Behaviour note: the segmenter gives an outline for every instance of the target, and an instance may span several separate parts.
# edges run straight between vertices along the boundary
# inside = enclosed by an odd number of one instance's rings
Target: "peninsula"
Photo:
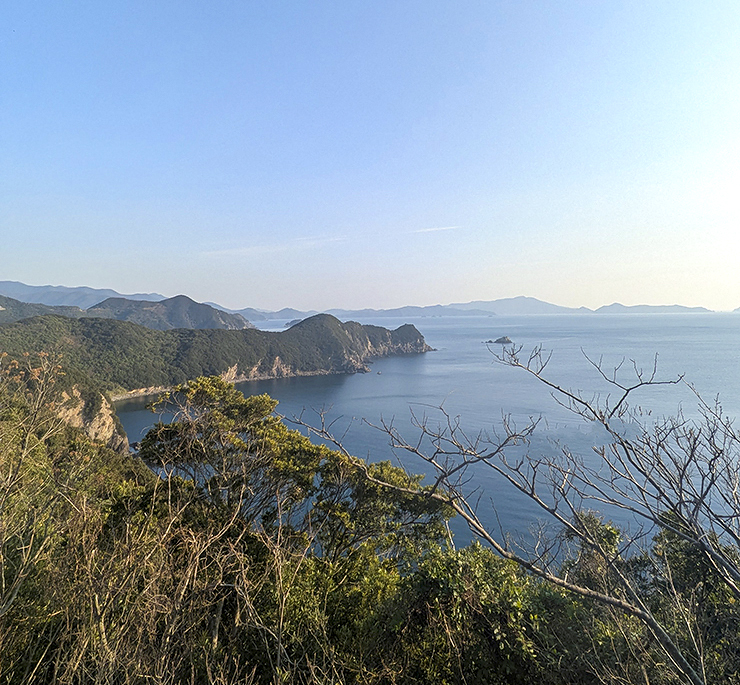
[[[172,386],[200,376],[222,375],[232,381],[301,376],[364,372],[370,359],[393,355],[423,353],[431,349],[415,326],[407,324],[394,330],[351,322],[343,323],[331,315],[321,314],[309,318],[282,332],[269,332],[248,328],[240,330],[210,329],[177,329],[160,331],[116,319],[88,318],[75,319],[58,316],[39,316],[0,326],[0,349],[13,357],[29,352],[55,352],[61,355],[65,371],[75,377],[87,379],[115,399],[130,393],[143,394],[146,390]]]

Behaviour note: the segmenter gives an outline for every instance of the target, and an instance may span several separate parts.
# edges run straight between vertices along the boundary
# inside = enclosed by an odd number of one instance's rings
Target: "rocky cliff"
[[[62,393],[62,407],[58,413],[61,419],[73,427],[80,428],[94,441],[103,443],[115,451],[122,453],[128,453],[129,445],[126,434],[116,416],[114,408],[106,396],[97,392],[83,394],[79,386],[76,385]]]
[[[319,314],[299,322],[280,335],[283,345],[301,346],[312,363],[308,366],[300,356],[290,360],[285,355],[275,356],[271,365],[263,363],[249,369],[249,377],[273,377],[342,373],[368,372],[367,362],[373,359],[395,355],[424,353],[431,350],[420,333],[413,325],[407,324],[395,330],[390,330],[379,326],[363,325],[352,321],[343,323],[329,314]]]
[[[297,323],[287,331],[267,334],[280,342],[280,346],[267,346],[258,359],[235,363],[219,374],[229,382],[303,376],[327,375],[342,373],[363,373],[369,371],[367,363],[373,359],[396,355],[417,354],[432,351],[421,334],[413,325],[407,324],[394,330],[351,322],[342,323],[331,315],[319,314]]]
[[[232,380],[363,372],[369,360],[390,355],[423,353],[430,349],[417,329],[409,324],[394,330],[351,322],[343,323],[331,315],[321,314],[304,320],[282,333],[254,330],[207,330],[179,329],[159,331],[112,319],[86,318],[73,320],[55,316],[43,316],[0,326],[0,350],[14,357],[30,352],[54,350],[60,354],[65,371],[118,398],[129,392],[143,393],[145,389],[169,387],[197,377],[225,374]]]

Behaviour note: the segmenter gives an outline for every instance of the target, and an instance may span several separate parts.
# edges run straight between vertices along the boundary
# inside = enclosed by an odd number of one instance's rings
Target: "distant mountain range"
[[[358,310],[330,309],[325,312],[341,319],[362,318],[384,318],[460,316],[523,315],[536,314],[589,313],[593,311],[583,307],[578,309],[559,306],[528,297],[521,296],[513,298],[507,298],[491,301],[479,301],[446,305],[410,306],[388,309],[362,309]],[[304,311],[287,308],[274,312],[247,308],[238,310],[224,309],[227,311],[240,314],[251,321],[289,320],[311,316],[319,312],[314,310]],[[222,308],[217,303],[209,302],[213,307]]]
[[[367,309],[357,310],[331,309],[325,312],[344,320],[352,319],[401,318],[479,316],[513,316],[581,314],[640,314],[693,313],[710,312],[711,310],[700,307],[687,307],[679,305],[662,306],[645,305],[627,306],[616,303],[593,310],[585,307],[571,308],[552,304],[530,297],[521,296],[489,301],[478,301],[446,305],[412,306],[390,309]],[[237,310],[251,321],[260,321],[302,319],[314,315],[316,311],[302,312],[292,309],[285,309],[278,312],[263,312],[255,309],[256,316],[250,316],[247,310]]]
[[[82,286],[78,287],[56,286],[47,285],[43,286],[31,286],[15,281],[0,281],[0,294],[27,303],[35,303],[53,306],[73,306],[82,309],[87,309],[111,297],[124,297],[131,300],[157,301],[166,299],[165,296],[155,293],[143,293],[127,295],[123,295],[111,289],[99,289]]]
[[[702,307],[687,307],[679,305],[645,305],[627,306],[616,303],[593,310],[585,307],[574,308],[561,306],[542,301],[532,297],[521,296],[487,301],[474,301],[466,303],[455,303],[447,305],[411,306],[389,309],[363,309],[359,310],[329,309],[327,313],[344,320],[352,319],[401,318],[476,316],[514,316],[576,314],[594,314],[699,313],[712,311]],[[238,310],[223,310],[241,314],[251,321],[290,320],[300,319],[315,315],[316,311],[301,311],[287,308],[274,312],[247,308]],[[215,307],[222,308],[217,303],[208,303]]]
[[[142,293],[131,295],[122,295],[113,290],[84,287],[48,286],[30,286],[14,281],[0,281],[0,295],[16,300],[16,305],[0,302],[0,323],[47,313],[53,313],[74,318],[96,316],[136,322],[159,330],[174,328],[210,328],[237,329],[250,326],[249,322],[284,321],[300,320],[319,313],[315,310],[305,311],[287,308],[276,311],[267,311],[254,308],[230,309],[213,302],[199,304],[183,295],[167,298],[156,293]],[[411,306],[389,309],[363,309],[359,310],[331,309],[326,312],[340,319],[409,318],[433,317],[554,315],[561,314],[633,314],[704,313],[712,311],[702,307],[689,307],[678,305],[643,305],[627,306],[617,303],[595,309],[563,307],[530,297],[521,296],[486,301],[482,300],[448,305]],[[41,309],[33,309],[32,305],[60,308],[52,312]]]

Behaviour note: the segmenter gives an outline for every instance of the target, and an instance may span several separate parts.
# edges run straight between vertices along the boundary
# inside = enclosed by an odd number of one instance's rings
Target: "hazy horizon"
[[[330,306],[322,308],[315,307],[299,308],[288,304],[272,309],[249,303],[227,308],[231,310],[253,309],[265,312],[275,312],[284,309],[295,309],[306,312],[311,311],[320,312],[334,310],[356,311],[365,310],[384,310],[408,307],[426,307],[464,305],[469,305],[478,302],[489,302],[501,300],[533,299],[543,303],[563,307],[570,306],[527,295],[519,295],[507,297],[486,299],[477,298],[463,302],[459,301],[451,301],[431,302],[423,304],[413,303],[408,303],[394,307],[367,306],[359,307]],[[622,302],[610,302],[594,307],[585,307],[593,311],[603,307],[608,307],[614,305],[622,305],[628,307],[641,306],[664,307],[678,306],[685,307],[690,307],[680,302],[660,303],[652,303],[640,302],[632,304],[626,304]],[[180,292],[172,294],[146,292],[140,291],[124,293],[116,291],[121,297],[141,295],[158,295],[168,299],[182,294],[195,300],[188,292]],[[54,288],[88,288],[93,287],[85,285],[71,286],[64,284],[31,284],[14,281],[22,285],[37,288],[49,287]],[[722,310],[704,307],[710,311],[719,313],[724,312],[731,312],[740,308],[740,306]],[[225,307],[222,303],[211,300],[196,300],[210,304],[214,304]],[[99,288],[103,290],[117,290],[114,288]],[[578,309],[586,305],[579,305],[571,308]],[[698,307],[703,307],[703,305],[690,305]]]
[[[182,2],[71,5],[44,0],[0,9],[0,234],[6,259],[2,279],[188,296],[232,308],[363,309],[531,296],[560,306],[597,308],[607,304],[674,304],[728,311],[740,306],[740,202],[736,191],[740,174],[740,4],[723,0],[714,3],[628,2],[384,2],[202,3]]]

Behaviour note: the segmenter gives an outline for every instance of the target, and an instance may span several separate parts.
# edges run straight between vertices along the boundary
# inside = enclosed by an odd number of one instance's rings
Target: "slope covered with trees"
[[[119,297],[109,298],[87,309],[81,309],[75,306],[52,306],[44,304],[23,302],[0,294],[0,324],[15,322],[35,316],[54,315],[72,318],[106,318],[132,322],[157,330],[167,330],[176,328],[241,330],[254,327],[239,314],[225,312],[206,304],[198,303],[183,295],[157,301],[134,300]]]
[[[238,330],[203,330],[181,329],[158,331],[127,322],[108,319],[70,319],[52,316],[38,317],[0,327],[0,350],[17,357],[27,352],[45,351],[61,354],[66,370],[90,379],[107,392],[124,392],[140,388],[170,386],[199,376],[229,373],[232,378],[254,378],[364,371],[367,360],[392,354],[420,353],[429,349],[420,333],[412,326],[403,326],[394,331],[350,322],[345,324],[328,315],[317,315],[281,333],[264,332],[252,329]]]
[[[155,302],[128,299],[119,297],[107,299],[88,309],[85,316],[109,318],[136,323],[157,330],[167,330],[175,328],[240,330],[253,327],[242,315],[222,311],[206,304],[198,303],[183,295],[173,297]]]
[[[74,306],[50,306],[42,304],[27,303],[6,296],[0,295],[0,324],[15,322],[27,318],[38,316],[53,315],[77,318],[84,315],[84,311]]]
[[[168,399],[178,407],[175,423],[154,427],[143,441],[141,455],[157,474],[129,456],[115,454],[59,421],[55,406],[61,400],[50,358],[29,356],[20,364],[3,362],[0,373],[0,681],[11,684],[88,683],[132,685],[142,683],[412,683],[416,684],[643,683],[662,685],[686,682],[642,621],[616,607],[547,582],[478,544],[455,550],[446,526],[455,501],[388,463],[371,464],[310,441],[272,415],[276,403],[266,396],[245,397],[220,378],[199,378],[181,387]],[[581,519],[601,547],[582,543],[559,559],[558,577],[599,593],[617,591],[620,573],[640,578],[642,599],[694,665],[702,683],[738,682],[740,614],[720,574],[687,539],[668,530],[658,533],[644,553],[611,565],[600,551],[618,548],[622,532],[591,514]]]

